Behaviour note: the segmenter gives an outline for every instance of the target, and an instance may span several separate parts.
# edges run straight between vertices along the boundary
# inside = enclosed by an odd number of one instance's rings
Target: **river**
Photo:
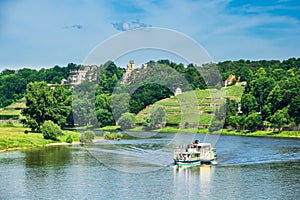
[[[99,142],[93,145],[81,145],[34,148],[20,151],[0,153],[0,200],[13,199],[108,199],[113,200],[128,199],[211,199],[300,199],[300,139],[265,138],[232,136],[221,136],[216,144],[218,155],[218,164],[214,166],[205,165],[186,169],[178,169],[172,165],[172,154],[166,147],[173,138],[172,134],[161,134],[148,138],[139,138],[132,140],[125,140],[110,142]],[[201,140],[204,135],[196,135]]]

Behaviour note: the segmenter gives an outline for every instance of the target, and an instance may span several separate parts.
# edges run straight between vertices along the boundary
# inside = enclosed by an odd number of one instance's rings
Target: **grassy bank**
[[[278,133],[270,131],[258,131],[254,132],[240,131],[233,130],[223,129],[221,134],[224,135],[229,135],[246,136],[264,137],[289,137],[294,138],[292,137],[299,138],[300,138],[300,131],[283,131],[280,133]]]
[[[51,143],[74,142],[79,142],[79,136],[80,136],[77,132],[64,130],[62,136],[59,136],[59,141],[55,141],[49,140],[44,139],[42,134],[38,133],[31,133],[25,134],[24,131],[29,129],[18,126],[12,127],[8,127],[2,126],[0,129],[0,150],[16,149],[20,148],[33,147],[38,147],[45,146]],[[273,137],[296,138],[300,138],[300,131],[284,131],[280,133],[275,133],[271,131],[265,131],[247,132],[231,130],[223,129],[221,135],[251,136],[260,137]],[[164,127],[153,131],[164,133],[176,133],[179,131],[189,133],[196,133],[205,134],[209,131],[206,129],[186,128],[180,129],[177,127]],[[137,127],[129,131],[136,131],[138,132],[143,131],[142,127]],[[95,140],[103,139],[103,137],[97,136]],[[115,127],[109,127],[113,129]]]
[[[69,131],[63,131],[63,135],[59,137],[59,141],[55,141],[49,140],[44,139],[42,134],[38,133],[32,133],[30,132],[27,134],[24,133],[25,130],[29,131],[31,129],[21,127],[17,125],[13,127],[9,127],[1,126],[0,129],[0,150],[16,149],[20,148],[33,147],[39,147],[44,146],[51,143],[64,142],[70,142],[70,138],[72,138],[72,142],[78,142],[79,140],[79,136],[80,135],[75,132]]]

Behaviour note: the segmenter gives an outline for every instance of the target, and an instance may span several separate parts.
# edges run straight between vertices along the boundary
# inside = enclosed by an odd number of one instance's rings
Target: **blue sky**
[[[248,59],[252,60],[267,59],[277,59],[282,60],[291,57],[300,57],[300,4],[298,0],[257,0],[253,1],[233,0],[176,0],[153,1],[141,0],[108,1],[100,0],[77,1],[67,0],[46,0],[42,1],[32,0],[0,0],[0,69],[28,67],[34,68],[51,67],[57,64],[63,66],[71,62],[82,63],[91,50],[97,45],[108,38],[123,31],[129,31],[136,28],[150,26],[171,29],[184,33],[204,47],[215,62],[227,60]],[[157,59],[164,58],[157,55]]]

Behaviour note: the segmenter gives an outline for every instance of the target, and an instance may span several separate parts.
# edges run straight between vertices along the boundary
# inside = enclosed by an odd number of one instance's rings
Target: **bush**
[[[104,139],[109,140],[120,140],[123,136],[123,134],[118,132],[119,133],[115,133],[105,132],[104,135]]]
[[[49,139],[57,141],[59,136],[60,136],[62,135],[62,131],[60,127],[56,124],[53,122],[49,120],[50,121],[45,121],[41,127],[41,131],[45,139]]]
[[[25,130],[24,133],[27,134],[30,132],[27,130]]]
[[[92,131],[86,131],[82,133],[81,132],[80,141],[80,142],[85,143],[92,143],[92,142],[95,137],[95,133]]]
[[[126,112],[128,113],[123,113],[120,118],[119,118],[117,122],[118,124],[121,128],[123,130],[129,129],[134,127],[135,123],[135,118],[133,114],[131,113]]]
[[[67,144],[68,143],[72,143],[74,141],[73,136],[74,135],[68,135],[66,139]]]

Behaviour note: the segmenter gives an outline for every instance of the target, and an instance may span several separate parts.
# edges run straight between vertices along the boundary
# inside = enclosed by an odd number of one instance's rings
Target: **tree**
[[[128,93],[121,93],[119,94],[113,94],[111,97],[111,107],[114,118],[117,120],[121,117],[122,114],[128,112],[129,110],[129,103],[130,97]]]
[[[260,129],[260,128],[262,124],[262,119],[261,115],[260,115],[257,113],[253,113],[247,116],[249,117],[246,117],[245,124],[246,129],[252,132],[256,131],[256,130]]]
[[[265,103],[270,92],[273,88],[275,83],[274,79],[267,77],[262,76],[250,82],[251,91],[250,93],[255,97],[258,104],[259,108],[262,108]]]
[[[154,83],[150,83],[142,86],[137,89],[131,96],[130,103],[129,101],[130,109],[129,107],[130,112],[134,113],[136,114],[147,106],[154,103],[159,100],[169,97],[172,95],[172,91],[169,89],[161,85]]]
[[[241,99],[241,107],[243,114],[247,115],[251,113],[252,112],[253,112],[257,111],[258,107],[258,104],[255,97],[253,95],[249,94],[243,94],[242,98]]]
[[[273,116],[271,116],[270,120],[271,124],[271,128],[272,126],[273,128],[278,130],[278,132],[281,132],[283,125],[288,122],[288,120],[286,116],[287,116],[287,112],[283,110],[278,110],[278,112],[277,110]]]
[[[239,125],[239,118],[241,117],[237,116],[229,116],[228,121],[228,125],[235,129],[238,129]]]
[[[58,140],[58,136],[61,136],[62,135],[62,131],[60,127],[56,124],[53,122],[49,120],[48,120],[44,122],[41,127],[41,131],[43,135],[44,138],[46,139],[50,139],[56,141]]]
[[[33,130],[31,131],[40,131],[40,127],[46,120],[50,120],[59,125],[59,126],[63,126],[71,110],[71,103],[70,99],[67,95],[67,90],[59,86],[55,86],[55,88],[48,87],[45,82],[35,82],[27,85],[27,88],[25,94],[26,104],[26,108],[21,112],[27,119],[23,122]]]
[[[106,126],[111,125],[115,122],[113,116],[112,112],[110,110],[104,109],[97,109],[96,112],[98,123],[99,126],[102,127]]]
[[[110,96],[107,94],[100,94],[96,96],[95,107],[96,105],[96,112],[98,123],[99,126],[102,127],[109,125],[111,125],[115,122],[113,116],[111,109],[111,105],[110,104],[111,100],[111,96]]]
[[[103,109],[110,110],[110,106],[111,96],[107,94],[100,94],[96,96],[96,100],[95,103],[96,109]]]
[[[295,123],[298,124],[300,123],[300,95],[298,95],[294,98],[293,98],[289,106],[288,112],[290,116],[291,117],[293,118]]]
[[[247,67],[243,65],[243,66],[238,67],[235,72],[235,75],[238,77],[240,77],[240,81],[244,81],[249,82],[251,81],[253,76],[253,72]]]
[[[97,120],[95,106],[95,93],[94,93],[96,86],[91,82],[83,82],[83,83],[75,87],[75,88],[72,95],[72,108],[73,116],[75,124],[80,125],[78,126],[87,125],[95,125],[97,124]]]
[[[159,128],[163,126],[165,124],[166,120],[166,112],[164,107],[160,106],[157,106],[150,109],[150,127],[153,128]]]
[[[238,109],[238,108],[237,104],[235,100],[233,100],[226,98],[226,113],[225,124],[228,125],[230,120],[229,118],[232,116],[236,116]]]
[[[118,120],[117,123],[121,128],[123,130],[129,129],[134,127],[135,123],[135,119],[134,115],[128,112],[125,113],[124,112]]]
[[[283,98],[282,92],[280,86],[277,84],[271,91],[268,96],[267,99],[268,107],[269,105],[271,113],[274,113],[276,110],[281,109],[282,109],[284,105],[283,104],[282,102]]]

